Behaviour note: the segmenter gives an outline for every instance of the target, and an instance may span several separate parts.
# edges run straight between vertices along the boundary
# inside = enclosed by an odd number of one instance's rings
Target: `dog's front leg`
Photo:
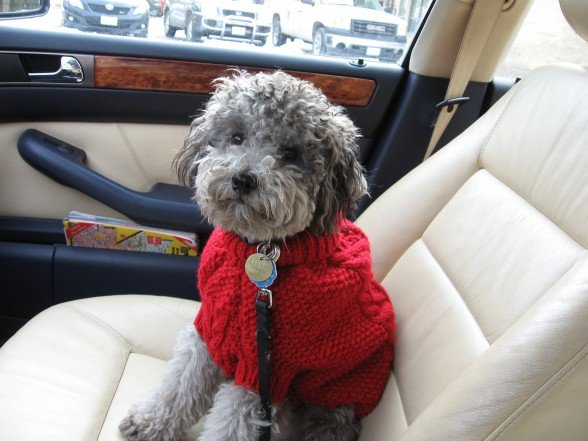
[[[181,439],[186,431],[207,412],[220,385],[225,379],[219,367],[213,362],[203,341],[196,331],[195,326],[191,325],[182,332],[174,350],[174,354],[166,369],[159,385],[149,396],[146,400],[131,408],[129,415],[119,424],[119,430],[128,440],[147,441],[169,441]]]
[[[305,441],[357,441],[361,429],[359,421],[355,418],[353,410],[351,406],[345,406],[338,408],[331,409],[317,406],[301,406],[295,413],[295,422],[287,440],[292,441],[304,440]]]
[[[214,398],[214,402],[206,419],[199,441],[253,441],[258,438],[260,427],[264,424],[261,419],[261,409],[259,396],[245,388],[236,385],[232,382],[224,383]]]

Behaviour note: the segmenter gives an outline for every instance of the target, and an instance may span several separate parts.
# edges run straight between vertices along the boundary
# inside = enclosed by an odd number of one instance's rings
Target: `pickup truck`
[[[288,38],[299,38],[306,42],[312,43],[312,53],[317,54],[324,54],[378,59],[382,61],[397,61],[403,53],[406,41],[406,21],[385,11],[377,0],[273,0],[272,35],[273,46],[282,46]]]
[[[184,29],[187,41],[201,41],[204,37],[235,41],[249,42],[259,46],[264,46],[271,29],[269,16],[265,17],[264,10],[258,0],[167,0],[164,12],[164,32],[167,37],[174,37],[177,30]]]

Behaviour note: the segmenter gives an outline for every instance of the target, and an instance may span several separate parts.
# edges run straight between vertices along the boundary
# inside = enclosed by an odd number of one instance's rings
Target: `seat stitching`
[[[396,382],[396,386],[398,390],[398,394],[401,406],[404,419],[408,427],[412,422],[411,420],[409,423],[409,420],[406,414],[405,406],[404,405],[405,399],[403,399],[403,394],[399,379],[395,378]]]
[[[65,306],[76,311],[77,312],[101,327],[118,340],[129,352],[133,352],[131,344],[120,334],[111,327],[86,310],[76,305],[71,304],[67,304],[63,306]]]
[[[485,169],[484,164],[485,157],[488,145],[490,141],[498,127],[502,124],[503,118],[510,104],[513,99],[517,94],[521,88],[520,84],[518,87],[516,87],[500,114],[496,122],[487,136],[484,142],[480,151],[478,162],[480,168]]]
[[[99,438],[103,430],[113,401],[120,386],[125,370],[126,370],[131,353],[134,353],[132,347],[121,334],[116,331],[111,327],[86,310],[74,304],[66,304],[65,306],[81,315],[94,323],[103,329],[109,334],[116,338],[123,346],[127,350],[127,354],[124,367],[122,370],[115,389],[110,399],[110,402],[106,410],[102,424],[98,433],[98,438]]]
[[[478,321],[467,304],[465,300],[461,294],[458,290],[453,282],[444,269],[439,261],[432,252],[428,245],[423,237],[419,238],[423,244],[423,245],[439,269],[454,289],[455,292],[464,305],[480,331],[486,342],[489,346],[489,342],[486,335],[480,325]],[[414,419],[409,419],[407,416],[404,404],[407,400],[402,398],[407,396],[402,392],[402,386],[397,376],[396,378],[396,382],[403,413],[405,420],[409,427],[414,421]],[[417,240],[415,243],[419,241]]]
[[[550,224],[554,226],[558,229],[580,247],[585,250],[587,249],[583,244],[579,242],[559,224],[538,208],[513,188],[505,182],[492,173],[487,169],[482,170],[487,173],[497,181],[502,184],[511,191],[529,206],[546,219]]]
[[[134,148],[122,124],[117,122],[117,127],[125,144],[139,171],[143,177],[146,181],[148,185],[152,185],[152,181],[149,176],[141,161]]]
[[[133,352],[129,351],[126,359],[124,369],[122,369],[121,374],[118,380],[116,387],[112,396],[111,395],[110,403],[107,410],[106,411],[101,427],[98,433],[98,439],[99,439],[101,435],[103,430],[111,408],[115,397],[119,389],[122,379],[127,368],[130,357],[130,356]]]
[[[500,430],[494,438],[486,438],[496,440],[502,436],[506,430],[539,401],[563,379],[567,377],[582,361],[588,357],[588,351],[586,351],[587,345],[585,345],[576,355],[583,351],[587,352],[566,370],[565,365],[561,368],[544,383],[535,393],[544,386],[551,380],[561,373],[561,375],[554,383],[549,386],[530,402],[523,406],[519,406],[505,421],[517,414],[502,430]],[[526,401],[527,401],[533,396],[531,395]]]
[[[530,208],[535,211],[546,220],[549,224],[554,226],[558,230],[568,239],[582,249],[577,251],[577,255],[575,259],[568,268],[563,271],[560,276],[555,278],[552,284],[545,287],[546,288],[543,292],[538,294],[536,301],[531,304],[515,321],[519,319],[523,314],[537,302],[563,278],[574,266],[586,251],[586,248],[560,226],[512,188],[489,171],[486,168],[478,172],[484,172],[504,186],[515,195],[520,198],[520,200]],[[484,332],[477,319],[468,305],[466,301],[441,264],[439,259],[436,258],[431,249],[426,242],[424,235],[421,239],[431,255],[452,284],[454,286],[475,320],[489,344],[490,342],[485,332]],[[504,333],[512,324],[502,332]]]
[[[461,300],[473,319],[487,343],[490,345],[490,343],[476,316],[471,309],[466,301],[464,297],[458,289],[456,285],[449,276],[441,264],[440,260],[434,255],[431,249],[427,243],[424,237],[421,237],[421,240],[426,249],[446,278],[450,282],[458,296]]]
[[[398,390],[398,398],[400,402],[401,412],[402,410],[402,415],[407,426],[409,425],[404,404],[404,400],[402,398],[402,394],[400,391],[400,387],[398,379],[397,380],[396,375],[394,378],[397,390]]]

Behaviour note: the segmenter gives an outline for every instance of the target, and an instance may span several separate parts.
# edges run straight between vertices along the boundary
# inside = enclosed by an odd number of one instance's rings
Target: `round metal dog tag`
[[[245,272],[253,283],[260,288],[267,288],[272,284],[277,276],[277,269],[274,261],[264,254],[260,253],[254,253],[245,261]]]

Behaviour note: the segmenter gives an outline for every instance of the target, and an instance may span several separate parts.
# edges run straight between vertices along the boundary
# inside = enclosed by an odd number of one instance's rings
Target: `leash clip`
[[[268,303],[268,307],[272,309],[273,303],[272,290],[265,288],[260,288],[257,293],[256,300],[266,301]]]
[[[281,252],[279,245],[271,242],[264,242],[260,243],[257,247],[257,253],[265,254],[271,261],[275,262],[279,259]]]

